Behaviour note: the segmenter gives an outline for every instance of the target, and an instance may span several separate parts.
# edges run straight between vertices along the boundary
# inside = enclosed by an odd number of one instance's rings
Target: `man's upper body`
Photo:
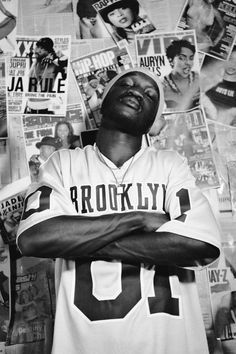
[[[42,37],[36,44],[34,51],[35,60],[32,65],[29,72],[29,92],[41,91],[44,92],[52,92],[57,75],[60,73],[63,80],[67,78],[67,72],[68,58],[61,53],[55,53],[53,46],[54,44],[51,38],[47,37]]]
[[[160,82],[151,72],[136,68],[127,71],[110,81],[105,90],[101,111],[102,120],[95,145],[75,150],[62,150],[53,154],[41,168],[39,184],[33,185],[26,198],[24,211],[18,233],[18,247],[24,255],[57,258],[56,278],[57,294],[57,307],[54,336],[53,353],[66,353],[96,354],[113,353],[125,354],[132,353],[158,354],[209,353],[192,268],[209,264],[219,256],[219,230],[208,202],[198,189],[184,159],[172,151],[159,151],[154,147],[142,148],[143,133],[158,131],[163,104],[163,94]]]

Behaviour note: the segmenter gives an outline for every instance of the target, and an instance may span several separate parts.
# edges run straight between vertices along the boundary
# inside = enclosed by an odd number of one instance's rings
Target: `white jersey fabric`
[[[117,260],[112,262],[100,261],[85,262],[81,260],[73,261],[58,259],[56,265],[57,306],[52,354],[200,354],[208,354],[208,348],[194,276],[193,270],[184,268],[144,265],[136,266],[122,263]],[[158,151],[153,147],[140,150],[135,156],[131,164],[129,160],[119,169],[110,161],[103,156],[110,169],[101,159],[96,146],[87,146],[83,149],[69,150],[60,150],[54,153],[49,160],[40,167],[40,182],[32,186],[26,198],[24,216],[18,231],[18,239],[23,231],[39,222],[64,214],[92,216],[140,210],[148,212],[156,211],[157,215],[169,213],[171,220],[163,224],[157,231],[166,231],[176,233],[191,238],[205,241],[219,248],[219,231],[207,200],[195,186],[194,179],[184,159],[175,151]],[[123,179],[124,191],[123,195],[116,195],[116,182],[114,174],[119,181]]]

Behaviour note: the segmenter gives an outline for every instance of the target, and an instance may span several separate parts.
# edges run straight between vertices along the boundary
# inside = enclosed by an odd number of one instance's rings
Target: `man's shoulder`
[[[93,147],[89,145],[84,148],[78,147],[77,147],[74,149],[66,149],[68,148],[58,150],[53,153],[50,157],[50,159],[57,160],[71,160],[72,162],[76,160],[76,159],[80,159],[89,157],[93,152]]]
[[[155,144],[151,146],[147,149],[148,154],[155,156],[159,161],[163,160],[169,162],[177,160],[181,160],[184,159],[178,152],[173,150],[167,149],[164,150],[157,147],[156,148]]]

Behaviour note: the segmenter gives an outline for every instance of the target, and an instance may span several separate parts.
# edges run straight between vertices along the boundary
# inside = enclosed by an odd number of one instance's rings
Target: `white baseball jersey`
[[[56,266],[57,306],[52,354],[200,354],[209,353],[194,276],[193,270],[184,268],[146,265],[133,265],[118,261],[84,261],[79,259],[75,261],[58,259]],[[165,222],[156,232],[167,231],[190,238],[204,241],[219,248],[219,231],[207,200],[195,186],[194,179],[184,159],[174,151],[158,151],[153,147],[140,150],[135,156],[131,165],[129,160],[119,169],[110,161],[104,157],[109,167],[101,159],[95,146],[87,146],[83,149],[56,151],[47,162],[41,166],[40,182],[32,186],[25,201],[25,210],[18,232],[18,238],[23,231],[39,222],[60,215],[76,215],[95,216],[114,213],[145,211],[160,214],[169,213],[170,221]],[[116,179],[122,182],[124,189],[123,194],[116,194]],[[131,245],[129,252],[141,252],[135,244],[133,250]]]

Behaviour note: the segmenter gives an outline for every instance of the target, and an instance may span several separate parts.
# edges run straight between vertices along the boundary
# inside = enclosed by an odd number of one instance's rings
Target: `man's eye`
[[[133,81],[131,80],[123,80],[125,81],[121,81],[121,86],[132,87],[133,85]]]
[[[154,99],[155,97],[155,91],[148,89],[149,90],[145,90],[145,93],[149,98]]]

